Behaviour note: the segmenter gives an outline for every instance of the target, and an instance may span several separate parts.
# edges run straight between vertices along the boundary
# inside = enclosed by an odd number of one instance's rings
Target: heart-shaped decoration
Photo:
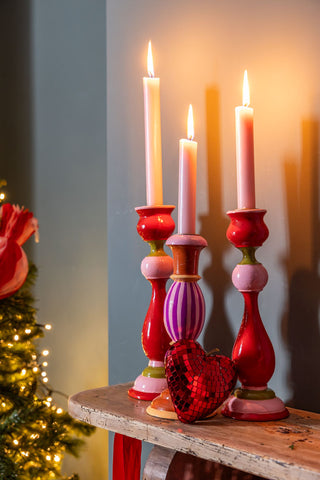
[[[225,356],[221,355],[207,355],[198,342],[191,340],[179,340],[172,345],[166,353],[165,362],[165,368],[170,394],[175,410],[180,421],[186,423],[191,423],[197,420],[203,419],[211,414],[227,399],[235,385],[237,377],[236,369],[232,360]]]

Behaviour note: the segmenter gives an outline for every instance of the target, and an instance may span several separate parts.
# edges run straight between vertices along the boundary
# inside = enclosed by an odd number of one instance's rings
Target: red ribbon
[[[114,437],[113,460],[113,480],[140,480],[141,456],[142,442],[140,440],[116,433]]]

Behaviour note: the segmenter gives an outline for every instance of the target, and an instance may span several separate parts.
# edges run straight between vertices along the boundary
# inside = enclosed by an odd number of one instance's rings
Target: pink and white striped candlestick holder
[[[260,317],[258,305],[258,296],[268,281],[268,275],[266,269],[255,259],[255,251],[267,239],[269,234],[268,229],[263,220],[266,210],[254,209],[233,210],[227,213],[231,220],[227,233],[228,240],[242,251],[243,258],[233,271],[232,278],[233,284],[242,294],[244,298],[244,313],[241,326],[233,348],[232,358],[237,367],[239,379],[242,384],[227,401],[222,411],[223,415],[239,420],[264,421],[282,419],[287,417],[289,413],[284,404],[267,385],[274,372],[275,366],[275,356],[273,347]]]
[[[127,392],[131,397],[142,400],[152,400],[167,387],[163,360],[170,343],[170,339],[164,326],[163,317],[164,302],[166,295],[166,283],[173,271],[173,259],[166,254],[163,248],[165,242],[172,233],[175,227],[171,214],[175,207],[170,205],[162,205],[158,206],[146,206],[135,208],[140,218],[137,225],[137,231],[144,241],[148,242],[150,246],[150,254],[142,260],[141,267],[142,273],[151,284],[152,288],[151,301],[143,325],[141,339],[144,352],[149,359],[149,364],[137,378],[133,387]]]
[[[201,278],[198,274],[198,265],[200,253],[203,248],[207,246],[206,240],[199,235],[177,234],[170,237],[166,243],[171,249],[173,253],[173,269],[174,273],[170,276],[174,281],[167,294],[164,305],[164,321],[165,327],[172,341],[177,341],[183,339],[189,339],[196,340],[200,334],[204,325],[205,315],[205,301],[201,290],[197,282]],[[166,387],[159,396],[155,398],[147,409],[147,413],[152,416],[170,419],[178,419],[168,390]]]

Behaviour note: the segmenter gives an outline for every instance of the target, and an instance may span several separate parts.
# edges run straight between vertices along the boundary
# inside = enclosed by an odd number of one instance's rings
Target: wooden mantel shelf
[[[131,384],[121,384],[77,393],[69,399],[69,412],[75,418],[95,426],[142,440],[150,443],[210,460],[270,479],[281,480],[320,480],[320,414],[291,409],[289,419],[275,422],[247,422],[231,420],[218,414],[210,419],[192,425],[184,424],[178,421],[164,420],[151,417],[145,411],[149,403],[128,397],[127,391]]]

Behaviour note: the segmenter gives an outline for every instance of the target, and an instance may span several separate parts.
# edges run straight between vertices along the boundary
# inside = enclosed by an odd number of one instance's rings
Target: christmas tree
[[[23,241],[35,232],[35,228],[28,231],[33,215],[28,211],[6,204],[0,208],[0,417],[0,480],[31,480],[79,479],[77,474],[65,478],[61,473],[62,460],[66,452],[77,456],[83,440],[79,437],[93,433],[93,427],[74,420],[61,408],[56,406],[53,399],[54,390],[48,385],[48,379],[46,371],[48,350],[37,351],[37,341],[52,326],[39,323],[32,293],[32,288],[36,275],[36,267],[30,266],[27,278],[21,272],[21,262],[15,250],[13,255],[12,246],[8,246],[13,240],[20,248]],[[23,285],[13,294],[8,294],[8,285],[14,292],[22,279]]]

